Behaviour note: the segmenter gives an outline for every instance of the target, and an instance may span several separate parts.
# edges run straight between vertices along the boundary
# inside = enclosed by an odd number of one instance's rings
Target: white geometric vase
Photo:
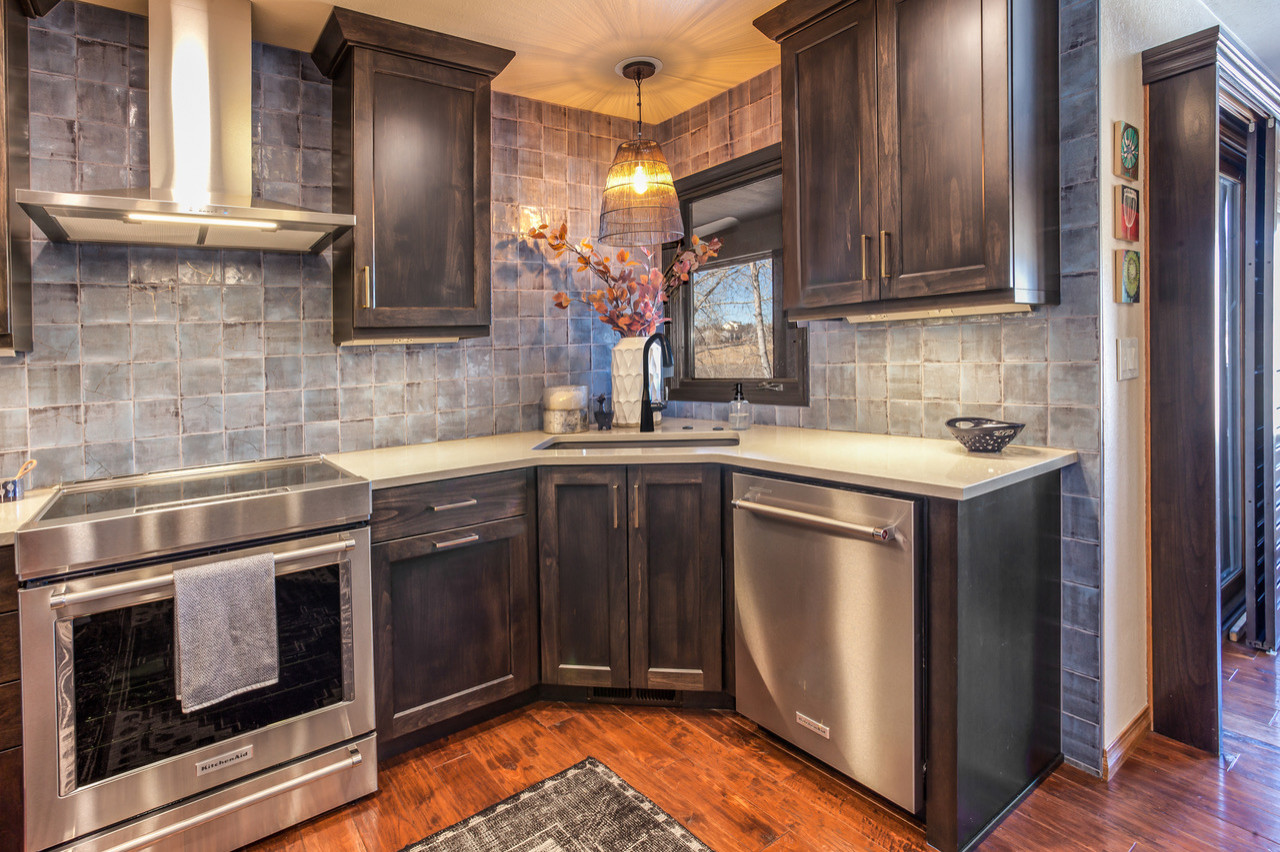
[[[611,365],[614,426],[635,428],[639,426],[643,385],[643,352],[647,337],[624,337],[619,339],[612,351]],[[650,351],[651,394],[653,394],[652,386],[658,382],[661,374],[661,350],[656,344]],[[655,426],[660,421],[662,413],[654,411]]]

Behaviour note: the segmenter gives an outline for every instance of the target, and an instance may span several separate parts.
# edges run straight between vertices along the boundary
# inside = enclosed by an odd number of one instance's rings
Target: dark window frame
[[[746,397],[752,404],[805,406],[809,404],[808,330],[786,321],[783,304],[784,251],[775,251],[773,261],[774,379],[728,378],[702,379],[694,377],[691,342],[692,324],[691,286],[683,286],[673,296],[669,306],[670,334],[676,368],[668,393],[671,400],[701,402],[729,402],[736,384],[742,383]],[[775,144],[675,181],[685,232],[691,233],[691,206],[697,201],[782,173],[781,144]],[[664,263],[670,260],[674,244],[664,249]]]

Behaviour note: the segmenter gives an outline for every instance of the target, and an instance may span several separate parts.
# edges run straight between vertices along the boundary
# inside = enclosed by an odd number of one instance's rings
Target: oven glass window
[[[340,568],[333,565],[279,576],[275,579],[280,672],[279,683],[243,694],[195,713],[184,714],[175,696],[173,600],[167,599],[75,618],[72,631],[75,692],[75,730],[77,785],[82,786],[343,701],[342,628]]]

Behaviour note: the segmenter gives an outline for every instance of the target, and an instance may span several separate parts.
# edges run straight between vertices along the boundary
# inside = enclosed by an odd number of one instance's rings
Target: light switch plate
[[[1117,339],[1117,377],[1118,381],[1137,379],[1139,375],[1139,339],[1131,337]]]

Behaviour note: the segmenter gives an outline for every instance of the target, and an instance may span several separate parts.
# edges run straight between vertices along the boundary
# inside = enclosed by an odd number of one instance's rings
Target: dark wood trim
[[[783,249],[774,253],[773,321],[774,339],[773,379],[735,378],[700,379],[693,376],[692,353],[692,306],[687,287],[677,291],[670,304],[671,334],[676,364],[669,390],[670,399],[677,401],[729,402],[736,385],[742,383],[748,401],[760,405],[808,406],[809,399],[808,330],[788,321],[783,308],[786,258]],[[698,200],[782,173],[782,150],[780,142],[678,180],[676,186],[686,233],[691,232],[692,206]],[[736,262],[744,258],[732,258],[723,262]],[[704,268],[714,268],[715,261]]]
[[[19,0],[20,6],[24,15],[29,18],[39,18],[46,15],[59,5],[60,0]]]
[[[1280,86],[1254,54],[1232,35],[1217,25],[1145,51],[1142,55],[1144,85],[1148,85],[1202,68],[1217,65],[1223,74],[1223,88],[1259,111],[1273,116],[1280,113]]]
[[[1220,747],[1220,616],[1217,532],[1216,405],[1205,404],[1215,399],[1217,242],[1216,217],[1220,152],[1217,67],[1210,63],[1174,76],[1159,77],[1148,86],[1147,194],[1148,226],[1148,367],[1150,423],[1160,425],[1160,439],[1148,441],[1148,465],[1151,493],[1157,497],[1149,504],[1151,553],[1151,681],[1153,730],[1216,755]]]
[[[515,56],[514,51],[365,14],[341,7],[334,7],[311,54],[318,68],[327,76],[334,77],[351,47],[362,47],[450,66],[492,78],[502,71]]]
[[[0,53],[0,140],[0,193],[8,197],[8,205],[0,219],[0,349],[28,353],[33,347],[32,312],[30,219],[14,200],[14,190],[30,186],[28,114],[28,16],[18,0],[3,0],[0,10]]]
[[[863,0],[849,0],[843,3],[834,4],[829,0],[790,0],[755,18],[752,24],[755,28],[774,41],[779,41],[793,34],[798,30],[834,13],[853,2],[859,2]]]
[[[1124,762],[1134,751],[1145,736],[1151,732],[1152,718],[1149,704],[1125,728],[1106,749],[1105,759],[1103,763],[1103,781],[1112,778]]]
[[[15,549],[13,544],[0,547],[0,613],[15,611],[17,607],[17,583],[15,563]]]

